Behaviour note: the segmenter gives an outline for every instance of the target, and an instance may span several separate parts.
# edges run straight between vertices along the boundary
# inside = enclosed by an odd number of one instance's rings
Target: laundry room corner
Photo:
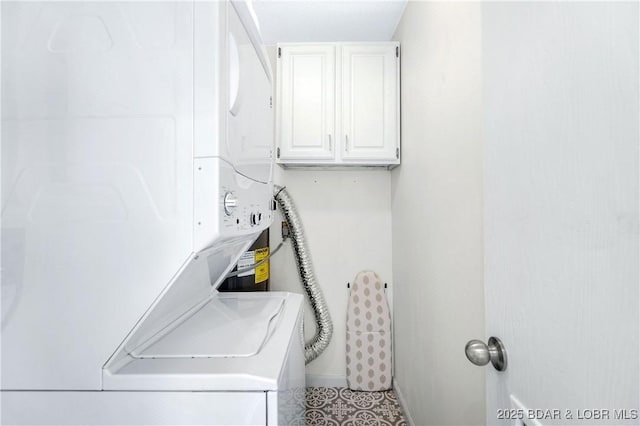
[[[349,290],[346,286],[360,270],[373,270],[388,284],[387,297],[392,307],[391,234],[390,230],[391,216],[389,192],[390,188],[390,177],[388,171],[328,171],[286,170],[275,168],[274,182],[286,187],[294,201],[301,217],[316,276],[322,288],[333,323],[333,336],[327,350],[313,362],[307,365],[307,386],[346,386],[345,372],[346,364],[345,357],[346,315]],[[282,250],[271,259],[272,290],[304,293],[290,243],[286,243]],[[310,339],[315,333],[315,321],[308,302],[305,309],[305,339]],[[281,217],[278,213],[270,231],[271,246],[275,247],[281,240]]]
[[[326,300],[333,324],[333,336],[325,352],[306,367],[307,386],[346,386],[346,316],[349,291],[346,284],[352,281],[360,270],[374,270],[387,285],[387,297],[392,310],[391,229],[390,172],[385,169],[324,170],[320,169],[286,169],[280,166],[274,166],[274,184],[285,187],[292,198],[300,215],[315,273]],[[304,293],[289,241],[270,261],[271,277],[271,290]],[[306,340],[312,339],[316,329],[316,323],[310,304],[306,302],[304,318]],[[282,241],[281,226],[283,219],[279,210],[270,231],[270,246],[275,247]],[[271,45],[266,48],[276,80],[276,45]],[[277,96],[274,96],[274,109],[277,108]]]

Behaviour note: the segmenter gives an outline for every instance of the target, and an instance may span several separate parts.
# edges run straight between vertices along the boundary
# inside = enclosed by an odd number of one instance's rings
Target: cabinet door
[[[335,118],[335,45],[309,45],[305,46],[279,46],[278,71],[278,128],[277,141],[278,159],[284,162],[288,160],[316,160],[325,159],[330,160],[334,158]]]
[[[342,50],[342,133],[342,157],[347,160],[386,160],[397,163],[399,155],[399,61],[396,55],[398,45],[393,43],[370,45],[343,45]]]

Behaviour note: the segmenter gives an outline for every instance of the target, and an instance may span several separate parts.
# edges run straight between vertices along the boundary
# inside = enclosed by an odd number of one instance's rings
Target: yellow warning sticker
[[[269,278],[269,262],[268,260],[255,268],[255,285],[265,281]],[[266,258],[269,254],[269,248],[268,247],[255,250],[255,264],[262,260]]]

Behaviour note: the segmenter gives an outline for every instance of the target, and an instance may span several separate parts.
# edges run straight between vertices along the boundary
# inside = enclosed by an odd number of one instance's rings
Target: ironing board
[[[363,271],[358,273],[351,287],[347,311],[346,364],[347,383],[351,390],[378,391],[390,389],[392,384],[391,333],[391,319],[383,283],[375,272],[369,271]]]

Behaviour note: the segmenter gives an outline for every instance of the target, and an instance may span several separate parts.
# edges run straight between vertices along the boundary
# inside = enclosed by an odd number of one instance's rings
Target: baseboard
[[[406,400],[396,379],[394,377],[393,382],[393,389],[395,393],[399,403],[403,411],[406,422],[408,426],[415,426],[415,422],[414,422],[408,407]]]
[[[306,387],[346,387],[347,385],[346,376],[336,375],[324,375],[306,374]]]

